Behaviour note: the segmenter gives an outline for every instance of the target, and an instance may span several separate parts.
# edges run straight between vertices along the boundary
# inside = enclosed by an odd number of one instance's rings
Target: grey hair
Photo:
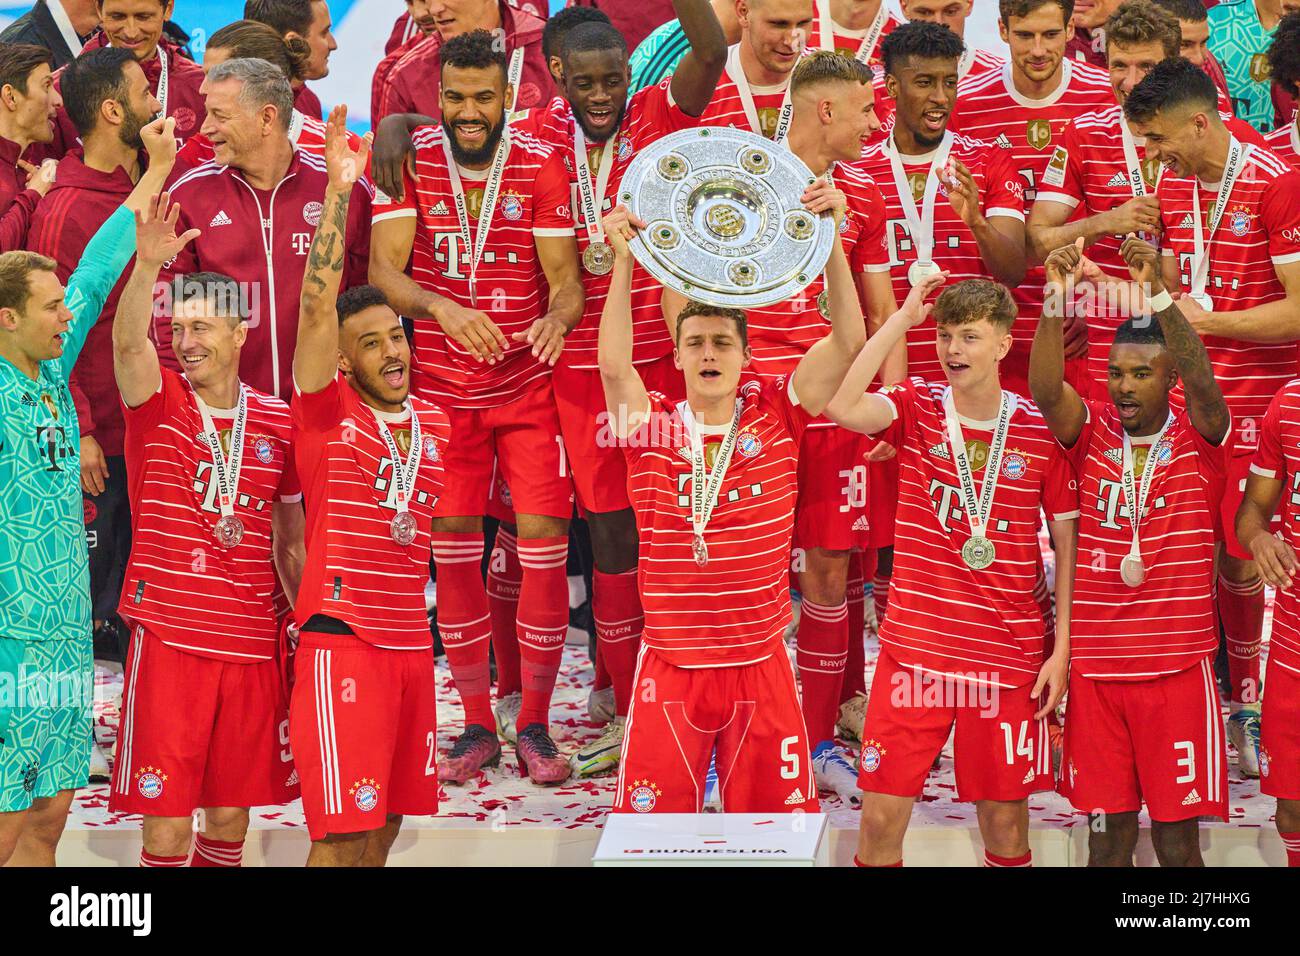
[[[293,91],[289,81],[280,68],[263,59],[255,58],[231,58],[210,69],[208,76],[209,85],[232,79],[240,81],[243,85],[238,97],[239,105],[256,112],[268,104],[275,107],[281,125],[285,131],[289,129],[294,100]]]

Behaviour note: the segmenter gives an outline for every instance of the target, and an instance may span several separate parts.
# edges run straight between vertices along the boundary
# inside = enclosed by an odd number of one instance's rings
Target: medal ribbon
[[[444,134],[442,145],[448,168],[448,172],[457,214],[463,249],[469,252],[469,270],[471,301],[476,307],[476,274],[486,242],[499,193],[505,165],[510,149],[510,133],[508,125],[503,131],[483,192],[482,202],[477,222],[477,230],[472,239],[464,188],[456,161],[452,153],[448,135]]]
[[[1140,560],[1139,523],[1145,508],[1153,478],[1159,443],[1174,420],[1174,415],[1170,413],[1164,425],[1151,444],[1143,470],[1140,490],[1135,488],[1135,473],[1132,442],[1127,432],[1123,432],[1122,489],[1125,504],[1129,507],[1129,514],[1132,531],[1132,538],[1129,555]]]
[[[887,142],[885,151],[889,158],[894,181],[902,210],[917,249],[917,261],[932,262],[935,241],[934,236],[935,203],[939,180],[933,171],[945,168],[955,138],[951,132],[946,132],[941,143],[936,150],[928,170],[922,201],[922,207],[919,213],[903,163],[892,135]]]
[[[247,390],[241,383],[239,397],[231,430],[230,455],[227,459],[221,446],[220,431],[216,428],[209,408],[196,391],[194,395],[204,428],[203,440],[209,447],[218,493],[218,504],[222,518],[233,515],[242,463],[245,430],[247,419]]]
[[[731,48],[726,70],[734,82],[751,130],[758,135],[763,135],[750,85],[740,61],[738,45]],[[777,123],[772,140],[776,143],[782,143],[787,135],[792,118],[793,106],[791,99],[791,82],[787,78]]]
[[[156,54],[159,58],[160,70],[157,87],[156,96],[162,107],[159,116],[167,117],[169,78],[169,61],[166,51],[160,42],[156,50]]]
[[[518,47],[512,52],[509,64],[507,81],[513,91],[507,113],[508,117],[515,112],[519,93],[519,88],[524,62],[524,51],[522,47]]]
[[[74,58],[80,55],[83,49],[83,44],[79,36],[73,27],[69,16],[59,0],[52,0],[47,7],[64,41],[67,45]]]
[[[1148,194],[1142,171],[1141,163],[1137,156],[1134,137],[1126,120],[1121,113],[1120,118],[1120,124],[1122,143],[1130,189],[1134,197],[1140,197]]]
[[[1000,410],[990,446],[983,480],[977,499],[972,470],[967,453],[960,422],[950,388],[944,394],[943,403],[949,443],[972,537],[986,537],[987,524],[999,477],[1000,465],[1009,429],[1012,405],[1010,392],[1002,391]]]
[[[589,243],[603,242],[605,238],[600,213],[612,167],[612,161],[618,129],[604,145],[594,187],[592,182],[585,136],[575,117],[573,149],[579,194],[579,212],[584,230]]]
[[[410,446],[406,460],[402,461],[399,450],[386,421],[378,413],[374,408],[370,409],[375,418],[380,435],[388,449],[393,469],[393,480],[396,485],[396,509],[399,514],[406,513],[409,509],[409,502],[414,490],[422,449],[420,438],[421,434],[419,417],[408,401],[404,404],[410,415]]]
[[[888,12],[885,0],[881,0],[876,16],[859,45],[854,58],[863,64],[867,63],[875,49],[888,19]],[[830,0],[817,0],[819,38],[822,49],[836,50],[834,39],[833,24],[829,12]]]
[[[1191,296],[1196,297],[1205,295],[1208,278],[1210,250],[1248,149],[1234,137],[1230,137],[1228,159],[1214,204],[1211,208],[1208,226],[1208,237],[1203,231],[1203,222],[1200,201],[1200,183],[1198,178],[1193,183],[1193,242],[1194,248],[1191,273]]]
[[[735,410],[730,428],[720,447],[711,471],[707,470],[703,441],[693,414],[688,403],[682,402],[682,416],[690,437],[691,444],[692,490],[691,494],[692,526],[694,535],[701,540],[716,504],[738,437],[740,420],[743,408],[743,399],[738,394]]]

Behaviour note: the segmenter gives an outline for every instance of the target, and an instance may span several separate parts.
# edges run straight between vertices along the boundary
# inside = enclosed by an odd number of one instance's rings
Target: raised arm
[[[1121,253],[1135,281],[1144,288],[1149,289],[1148,300],[1164,335],[1166,345],[1182,380],[1189,418],[1196,429],[1210,443],[1218,445],[1226,438],[1231,419],[1228,408],[1214,374],[1212,365],[1204,345],[1176,302],[1168,301],[1164,308],[1158,308],[1161,299],[1168,299],[1162,276],[1160,256],[1154,247],[1134,236],[1128,236],[1121,247]]]
[[[366,167],[370,138],[364,138],[358,151],[351,150],[347,142],[346,107],[338,106],[332,110],[327,121],[325,154],[328,176],[328,184],[320,217],[309,253],[301,291],[298,333],[293,368],[295,388],[309,394],[324,390],[337,376],[339,331],[336,306],[346,255],[346,227],[353,186]]]
[[[1037,327],[1031,349],[1029,375],[1030,392],[1054,436],[1065,447],[1072,447],[1077,440],[1086,421],[1086,407],[1080,396],[1065,380],[1065,358],[1063,326],[1068,303],[1072,301],[1075,282],[1081,265],[1083,240],[1078,237],[1073,243],[1056,249],[1049,254],[1044,264],[1047,279],[1043,311]]]
[[[1017,287],[1024,279],[1027,266],[1025,224],[1022,220],[1010,215],[986,217],[982,208],[978,186],[968,168],[955,158],[951,163],[952,182],[947,183],[950,203],[954,210],[971,231],[980,250],[982,260],[993,278],[1012,288]],[[948,179],[948,171],[935,168],[933,174]]]
[[[180,213],[179,204],[170,204],[169,193],[153,197],[146,211],[136,213],[136,263],[119,299],[112,329],[114,372],[119,391],[125,404],[132,409],[141,405],[157,392],[161,384],[159,356],[149,334],[153,323],[154,292],[162,266],[201,233],[194,228],[177,237],[175,232]]]
[[[687,116],[698,117],[704,112],[712,98],[726,62],[727,46],[725,35],[709,0],[671,0],[684,34],[691,47],[675,68],[670,85],[673,101]]]
[[[626,207],[619,205],[603,219],[604,231],[616,257],[598,331],[598,362],[612,431],[617,438],[626,438],[646,420],[650,409],[648,395],[643,382],[633,363],[633,327],[631,313],[631,286],[633,260],[628,243],[645,224],[631,216]]]
[[[812,346],[799,362],[793,374],[793,385],[800,404],[811,415],[819,415],[835,395],[854,359],[866,340],[864,319],[853,275],[839,235],[839,228],[844,218],[847,202],[843,192],[824,179],[818,178],[804,193],[801,200],[809,211],[819,215],[830,211],[835,227],[835,239],[824,275],[831,331]]]
[[[912,287],[902,307],[887,319],[868,340],[855,359],[836,394],[823,412],[827,417],[844,427],[867,434],[875,434],[887,428],[894,419],[893,408],[888,400],[867,390],[885,360],[900,342],[904,340],[909,329],[923,322],[930,314],[933,306],[925,304],[925,299],[940,288],[948,276],[947,271],[926,277],[920,284]]]

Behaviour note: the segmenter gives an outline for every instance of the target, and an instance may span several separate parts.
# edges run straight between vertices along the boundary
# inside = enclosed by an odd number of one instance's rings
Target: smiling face
[[[173,5],[172,0],[162,3],[157,0],[102,0],[99,6],[102,28],[111,46],[130,50],[138,61],[150,60],[154,55],[161,38],[165,21],[171,17]]]
[[[1115,94],[1117,102],[1122,105],[1133,88],[1160,62],[1165,58],[1164,47],[1158,42],[1154,42],[1126,47],[1111,42],[1108,48],[1108,66],[1112,88]]]
[[[339,367],[350,379],[355,389],[375,407],[401,406],[409,394],[410,347],[399,317],[387,305],[373,305],[349,315],[340,326],[339,351]]]
[[[215,161],[220,165],[228,165],[238,169],[243,167],[260,149],[274,121],[274,107],[269,107],[255,114],[238,99],[244,83],[240,79],[228,78],[216,83],[205,80],[203,88],[206,94],[206,114],[201,133],[212,143]]]
[[[1076,0],[1074,6],[1073,21],[1074,25],[1091,30],[1101,26],[1114,14],[1121,4],[1122,0]]]
[[[1009,329],[1004,329],[986,318],[961,323],[938,325],[936,332],[937,354],[949,384],[958,389],[973,390],[985,385],[990,378],[997,380],[998,364],[1010,350],[1012,341]]]
[[[1060,68],[1069,37],[1063,11],[1056,3],[1044,3],[1024,17],[1011,17],[1008,22],[998,21],[1001,38],[1008,44],[1013,68],[1034,83],[1042,83],[1052,78]]]
[[[444,40],[477,29],[491,29],[496,23],[499,16],[496,0],[428,0],[428,11],[427,16],[433,23],[435,28]]]
[[[138,149],[144,148],[140,132],[162,109],[161,104],[154,95],[141,67],[136,63],[127,63],[123,71],[127,82],[127,96],[121,104],[124,119],[118,129],[120,141],[129,148]]]
[[[690,316],[681,322],[674,354],[675,366],[684,373],[688,399],[709,403],[735,393],[739,383],[741,372],[749,363],[751,356],[749,348],[743,341],[736,320],[719,315],[702,314]]]
[[[332,32],[332,21],[327,2],[323,0],[316,0],[312,3],[313,19],[304,38],[310,49],[310,55],[305,72],[305,78],[310,80],[321,79],[329,74],[328,60],[331,53],[337,49],[337,43]]]
[[[966,21],[972,9],[974,0],[901,0],[901,6],[904,16],[910,21],[930,22],[944,25],[960,37],[964,37],[964,29]]]
[[[605,142],[614,134],[622,120],[626,106],[630,76],[626,55],[617,49],[575,52],[563,57],[563,89],[575,116],[589,142]]]
[[[958,64],[958,58],[925,58],[913,56],[906,58],[886,80],[887,91],[895,100],[896,123],[905,126],[921,148],[929,149],[938,146],[946,132],[948,121],[956,99]]]
[[[467,67],[443,66],[440,95],[443,129],[448,136],[457,162],[467,167],[486,166],[492,159],[505,126],[505,107],[508,88],[503,71],[494,65],[489,67]]]
[[[240,351],[247,337],[247,325],[239,317],[206,296],[198,296],[175,303],[171,324],[173,351],[189,381],[197,388],[218,387],[238,377]]]
[[[1160,161],[1173,175],[1182,178],[1195,176],[1205,152],[1205,141],[1212,121],[1205,111],[1190,105],[1184,107],[1158,111],[1147,121],[1129,121],[1133,135],[1146,138],[1145,153],[1147,159]]]
[[[1126,342],[1114,344],[1109,353],[1107,386],[1110,398],[1117,410],[1122,426],[1128,434],[1138,436],[1153,435],[1163,426],[1168,414],[1170,392],[1179,380],[1172,359],[1165,347],[1158,344]]]
[[[846,162],[853,162],[859,159],[866,142],[882,127],[875,112],[873,87],[870,83],[839,82],[825,85],[824,90],[819,93],[819,99],[829,111],[831,121],[824,129],[824,138],[835,159]]]
[[[737,0],[736,9],[742,29],[741,42],[747,45],[756,60],[763,69],[773,74],[790,74],[806,45],[814,14],[812,0]]]

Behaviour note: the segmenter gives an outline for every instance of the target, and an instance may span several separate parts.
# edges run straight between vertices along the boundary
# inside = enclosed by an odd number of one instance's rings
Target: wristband
[[[1173,300],[1167,290],[1163,290],[1149,299],[1149,303],[1153,314],[1163,311],[1173,306]]]

